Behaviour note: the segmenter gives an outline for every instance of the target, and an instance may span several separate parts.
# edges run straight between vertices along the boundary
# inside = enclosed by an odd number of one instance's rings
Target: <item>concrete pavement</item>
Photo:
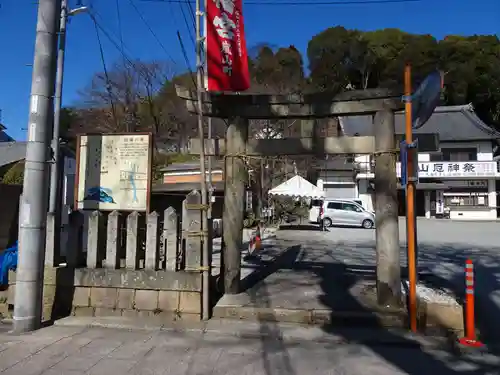
[[[500,325],[498,321],[500,313],[500,222],[473,222],[425,219],[419,218],[417,222],[419,250],[418,258],[421,281],[433,287],[451,291],[461,298],[464,292],[464,268],[466,259],[472,259],[475,268],[476,304],[478,327],[486,340],[500,341]],[[314,232],[313,236],[309,231],[295,231],[277,232],[276,243],[283,247],[301,244],[301,261],[318,264],[334,264],[353,269],[374,269],[376,264],[375,243],[375,230],[368,230],[353,228],[337,228],[329,228],[329,232]],[[406,238],[405,221],[402,217],[399,222],[401,251],[401,266],[406,267]]]
[[[245,228],[243,231],[243,242],[241,250],[242,262],[242,266],[241,279],[243,279],[249,275],[252,271],[251,270],[250,263],[245,260],[245,256],[248,255],[248,248],[250,239],[253,234],[255,230]],[[216,276],[220,275],[221,255],[221,249],[222,237],[214,238],[213,244],[212,265],[212,276]],[[278,228],[272,227],[263,229],[261,237],[262,244],[269,243],[273,241]]]
[[[363,375],[434,374],[500,375],[500,358],[492,354],[500,352],[490,346],[490,352],[450,353],[447,345],[438,339],[407,336],[407,332],[378,328],[353,329],[322,326],[310,327],[280,323],[256,321],[252,322],[216,321],[190,329],[177,329],[149,323],[147,330],[135,330],[137,323],[112,322],[121,329],[101,328],[109,325],[90,317],[88,322],[74,322],[78,327],[72,325],[69,319],[66,326],[54,326],[29,334],[17,336],[6,333],[8,327],[0,325],[0,374],[31,375],[45,375],[66,374],[73,375],[114,373],[143,375],[166,374],[250,374],[254,375],[315,374]],[[500,309],[500,246],[498,242],[500,227],[498,223],[468,223],[425,221],[419,220],[420,265],[427,273],[429,281],[459,292],[463,284],[463,262],[470,256],[477,266],[476,275],[480,326],[482,335],[495,331]],[[311,267],[337,264],[354,275],[360,270],[364,272],[375,265],[375,231],[357,229],[331,228],[329,232],[286,231],[277,233],[277,247],[290,247],[300,243],[300,250],[294,259]],[[299,294],[307,297],[307,293],[297,292],[305,287],[304,278],[282,285],[278,292],[285,300]],[[404,225],[401,221],[402,264],[404,265]],[[326,283],[320,284],[322,293],[313,294],[312,298],[319,300],[326,291]]]
[[[382,315],[373,313],[380,310],[374,303],[374,293],[376,256],[375,251],[375,231],[356,228],[330,228],[328,232],[295,229],[278,231],[272,241],[254,257],[243,262],[243,271],[251,275],[244,279],[244,292],[235,296],[224,296],[216,305],[214,312],[216,317],[254,320],[258,318],[307,324],[339,324],[350,317],[351,324],[358,325],[372,322],[377,323],[406,325],[404,311],[383,311]],[[460,300],[464,290],[464,267],[466,259],[471,258],[476,266],[476,303],[478,314],[477,322],[483,339],[490,342],[500,342],[500,326],[496,321],[500,307],[500,247],[497,240],[500,226],[499,222],[464,222],[418,219],[420,285],[418,291],[422,300],[432,303],[423,319],[435,335],[435,328],[447,335],[451,331],[461,331],[463,323],[462,309],[455,299]],[[405,221],[400,219],[401,264],[404,278],[406,273]],[[359,315],[364,319],[353,319]]]
[[[245,338],[208,332],[136,331],[92,328],[50,327],[33,333],[20,336],[0,335],[0,374],[41,375],[125,374],[148,375],[173,374],[177,375],[234,374],[270,375],[321,374],[357,375],[362,374],[398,375],[403,374],[450,374],[490,375],[499,374],[500,363],[499,358],[485,354],[453,355],[445,351],[429,347],[404,346],[308,341],[287,342],[280,339],[273,339],[273,334],[279,335],[279,327],[271,323],[262,324],[260,330],[270,333],[259,338]]]

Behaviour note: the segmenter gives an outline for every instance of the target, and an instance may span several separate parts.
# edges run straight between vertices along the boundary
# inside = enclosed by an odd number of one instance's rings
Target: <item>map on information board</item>
[[[77,163],[78,161],[76,208],[86,210],[121,211],[148,211],[151,175],[151,134],[139,133],[132,134],[102,135],[79,135]]]

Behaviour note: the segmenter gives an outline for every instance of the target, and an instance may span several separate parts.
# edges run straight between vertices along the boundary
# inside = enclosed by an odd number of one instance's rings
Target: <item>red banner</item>
[[[248,65],[247,51],[244,30],[244,25],[242,11],[242,0],[206,0],[206,20],[207,24],[206,33],[206,48],[208,85],[207,91],[246,91],[250,86],[250,77]]]

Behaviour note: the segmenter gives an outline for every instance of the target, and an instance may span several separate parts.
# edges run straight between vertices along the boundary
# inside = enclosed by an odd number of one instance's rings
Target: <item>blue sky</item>
[[[420,2],[364,5],[264,6],[247,4],[244,8],[245,23],[248,48],[264,42],[279,46],[295,45],[304,54],[309,39],[326,28],[337,25],[364,30],[370,30],[392,27],[415,33],[429,33],[439,38],[449,34],[500,34],[500,0],[423,0]],[[8,128],[8,134],[19,140],[25,139],[31,78],[37,7],[34,0],[0,0],[0,108],[2,112],[2,121]],[[158,1],[130,0],[119,0],[125,49],[130,58],[169,60],[168,57],[129,2],[134,2],[164,46],[178,63],[178,69],[184,70],[186,65],[176,34],[180,30],[192,66],[194,61],[194,49],[178,3],[169,4]],[[95,71],[103,71],[94,25],[87,14],[79,14],[73,18],[68,26],[68,34],[63,101],[65,105],[78,101],[78,90],[84,88]],[[119,32],[115,0],[82,0],[85,5],[90,3],[100,16],[99,22],[116,40]],[[109,66],[121,57],[120,52],[101,34],[106,61]],[[76,6],[77,0],[69,0],[72,7]],[[191,27],[190,13],[185,9]],[[284,0],[268,0],[274,2]]]

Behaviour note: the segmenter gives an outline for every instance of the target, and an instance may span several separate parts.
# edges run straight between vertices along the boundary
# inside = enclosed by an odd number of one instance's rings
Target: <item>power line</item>
[[[111,106],[112,111],[112,115],[115,125],[116,129],[118,129],[118,120],[116,114],[116,110],[113,98],[110,81],[106,65],[103,48],[100,36],[97,22],[91,14],[91,17],[94,23],[97,38],[99,46],[101,61],[103,65],[103,69],[106,81],[106,90],[108,94]]]
[[[133,65],[132,61],[127,57],[128,52],[129,52],[124,43],[122,46],[120,43],[115,41],[115,40],[111,35],[111,33],[104,28],[96,18],[100,17],[99,13],[94,9],[88,12],[90,16],[93,21],[97,26],[102,33],[121,54],[129,63]],[[119,36],[117,39],[120,40]]]
[[[195,11],[193,9],[193,3],[187,0],[185,1],[188,7],[189,11],[190,12],[192,21],[193,29],[196,29],[196,22]]]
[[[172,3],[168,3],[169,5],[169,9],[172,20],[173,19],[177,30],[179,29],[176,17],[175,18],[174,8]]]
[[[124,57],[122,59],[123,66],[125,70],[123,74],[125,81],[125,128],[129,133],[132,129],[130,119],[130,106],[132,105],[131,100],[131,88],[130,90],[131,79],[127,65]],[[119,0],[115,0],[116,6],[117,15],[119,32],[120,41],[120,45],[122,52],[122,56],[124,56],[123,52],[124,43],[123,38],[123,34],[120,9]],[[136,118],[135,112],[131,115]]]
[[[137,72],[140,75],[146,80],[150,79],[146,74],[142,72],[142,69],[138,69],[137,65],[127,55],[125,46],[123,46],[123,50],[120,46],[113,38],[107,30],[98,22],[96,17],[97,13],[95,12],[89,12],[90,16],[94,22],[94,23],[108,40],[122,55],[125,59]],[[170,79],[162,71],[161,73],[166,81]]]
[[[327,1],[265,1],[251,0],[249,1],[245,1],[243,5],[270,6],[316,6],[320,5],[325,6],[358,5],[383,4],[412,3],[426,1],[424,0],[351,0],[341,1],[337,0]],[[142,2],[174,3],[183,3],[185,2],[194,3],[194,0],[139,0]]]
[[[194,32],[195,26],[193,23],[193,29],[190,29],[185,12],[183,6],[183,4],[188,4],[188,6],[191,10],[191,7],[189,1],[190,0],[185,0],[181,2],[179,2],[179,6],[188,32],[191,40],[193,44],[193,46],[196,46],[194,35],[191,33]]]
[[[128,0],[133,8],[147,28],[152,35],[174,65],[176,65],[176,63],[172,56],[160,39],[154,31],[143,15],[132,0]]]
[[[181,35],[179,31],[177,31],[177,35],[185,61],[188,71],[193,81],[194,87],[197,88],[197,86],[196,82],[194,78],[194,75],[189,64],[189,60]]]
[[[116,6],[117,16],[119,32],[120,46],[123,52],[124,44],[122,28],[121,15],[120,9],[119,0],[115,0]],[[125,59],[123,59],[123,64],[125,67]]]

